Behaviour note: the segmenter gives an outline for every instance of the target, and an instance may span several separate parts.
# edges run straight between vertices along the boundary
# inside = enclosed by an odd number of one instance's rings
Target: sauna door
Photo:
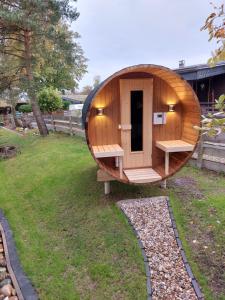
[[[121,145],[124,151],[123,165],[124,169],[129,168],[148,167],[152,166],[152,114],[153,92],[153,79],[148,79],[120,79],[120,95],[121,117],[121,123],[120,127],[121,131]]]

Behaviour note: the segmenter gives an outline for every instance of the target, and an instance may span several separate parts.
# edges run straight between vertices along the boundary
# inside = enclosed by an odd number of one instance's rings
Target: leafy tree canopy
[[[45,88],[38,93],[38,101],[40,108],[42,112],[46,112],[51,113],[58,110],[63,108],[63,103],[58,91],[51,87],[47,88]]]
[[[212,4],[213,6],[213,10],[214,10],[207,18],[204,25],[201,29],[202,30],[208,30],[209,36],[209,41],[214,40],[216,40],[218,47],[214,52],[212,55],[212,58],[208,59],[210,64],[214,64],[219,61],[225,60],[225,18],[224,3],[220,6],[216,6]]]
[[[78,18],[79,14],[74,6],[75,0],[51,0],[47,1],[41,0],[11,0],[13,1],[0,0],[0,61],[6,63],[0,64],[0,85],[2,85],[2,89],[12,82],[19,82],[20,88],[28,93],[39,130],[43,136],[47,134],[47,128],[41,115],[36,96],[37,92],[44,86],[49,86],[69,88],[76,86],[78,82],[86,71],[86,59],[84,58],[82,49],[76,41],[79,35],[69,30],[70,23]]]

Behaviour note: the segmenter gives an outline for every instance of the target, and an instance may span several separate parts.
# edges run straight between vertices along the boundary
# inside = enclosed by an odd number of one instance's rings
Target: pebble
[[[13,293],[13,288],[11,284],[7,284],[5,285],[0,289],[0,293],[6,296],[11,296]]]
[[[0,273],[5,272],[6,272],[6,268],[4,267],[0,267]]]
[[[13,286],[12,281],[8,272],[6,259],[5,256],[3,242],[2,236],[0,234],[0,300],[18,300],[18,298],[16,292],[16,291]]]
[[[0,288],[2,288],[4,286],[12,283],[10,278],[6,278],[0,282]]]
[[[119,201],[118,204],[124,212],[129,218],[132,224],[138,232],[140,238],[145,247],[146,254],[149,259],[149,264],[151,272],[151,283],[153,292],[152,297],[153,300],[197,300],[197,298],[186,270],[178,247],[176,241],[170,218],[166,197],[157,197],[151,198]]]
[[[2,267],[6,267],[6,262],[5,258],[0,258],[0,266]]]

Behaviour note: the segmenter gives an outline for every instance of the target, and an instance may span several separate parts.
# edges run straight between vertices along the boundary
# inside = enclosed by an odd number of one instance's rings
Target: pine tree
[[[72,74],[73,70],[69,69],[69,64],[76,66],[77,79],[79,79],[86,70],[85,61],[82,50],[73,40],[74,36],[68,29],[69,22],[75,21],[79,15],[76,8],[72,5],[76,0],[72,1],[64,0],[60,1],[54,0],[47,1],[37,0],[17,0],[13,1],[5,0],[0,0],[0,52],[2,55],[1,59],[6,58],[8,62],[12,61],[12,64],[0,69],[0,82],[6,85],[10,82],[18,80],[30,98],[32,108],[40,133],[44,136],[48,134],[47,128],[40,111],[36,96],[41,84],[46,81],[51,72],[44,73],[46,62],[52,63],[52,69],[60,68],[60,64],[68,67],[66,70]],[[59,65],[56,63],[58,58]]]

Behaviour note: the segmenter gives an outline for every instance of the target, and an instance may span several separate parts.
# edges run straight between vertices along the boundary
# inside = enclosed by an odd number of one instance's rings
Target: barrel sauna
[[[196,94],[188,83],[172,70],[158,65],[143,64],[125,68],[117,72],[104,81],[89,94],[84,104],[82,115],[83,123],[85,128],[87,144],[93,157],[106,177],[115,179],[125,183],[143,184],[164,180],[178,171],[188,160],[192,155],[199,137],[199,132],[193,127],[200,124],[200,106]]]

